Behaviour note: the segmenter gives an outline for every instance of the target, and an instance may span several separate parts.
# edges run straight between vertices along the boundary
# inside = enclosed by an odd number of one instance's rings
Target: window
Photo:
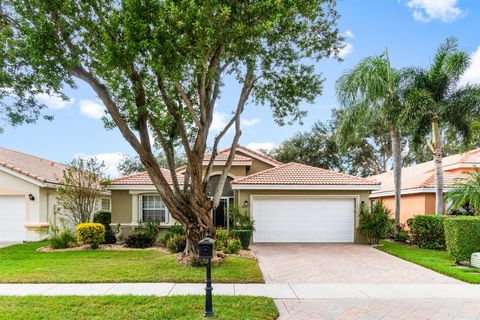
[[[140,197],[141,203],[141,213],[140,211],[142,221],[150,221],[167,223],[167,210],[164,203],[159,196],[155,195],[144,195]]]
[[[104,198],[102,198],[101,201],[101,209],[104,211],[110,211],[111,209],[110,203],[110,199]]]

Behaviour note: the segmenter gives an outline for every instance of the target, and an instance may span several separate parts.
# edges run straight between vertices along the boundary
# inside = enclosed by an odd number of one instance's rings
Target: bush
[[[231,222],[231,230],[248,230],[255,231],[255,222],[251,216],[247,213],[246,212],[242,213],[239,207],[235,205],[234,205],[230,207],[229,211],[229,215]]]
[[[480,217],[475,217],[463,216],[465,217],[448,218],[444,220],[446,246],[449,253],[450,253],[457,263],[463,261],[469,261],[472,253],[476,252],[480,252]]]
[[[166,232],[165,236],[161,238],[158,242],[159,245],[165,248],[168,241],[172,236],[177,235],[185,235],[185,232],[183,226],[179,224],[174,224],[176,225],[171,226]]]
[[[78,242],[90,245],[92,249],[97,249],[100,244],[104,243],[105,239],[105,228],[102,224],[98,223],[82,223],[77,225],[76,229],[77,233],[77,238]]]
[[[103,243],[110,244],[115,244],[116,240],[115,235],[111,227],[111,213],[107,211],[98,211],[98,212],[94,214],[93,222],[102,224],[105,228],[105,242]]]
[[[232,230],[231,233],[234,238],[238,238],[240,241],[243,249],[247,250],[249,248],[250,242],[252,235],[252,231],[250,230]]]
[[[73,231],[64,225],[62,231],[56,226],[51,224],[50,229],[50,246],[54,249],[63,249],[75,246],[77,244],[75,235]]]
[[[435,215],[419,215],[414,217],[407,220],[407,223],[410,229],[412,241],[412,243],[416,245],[420,248],[433,249],[443,249],[445,246],[444,221],[444,217]]]
[[[186,246],[186,239],[184,235],[177,234],[173,234],[168,240],[166,244],[166,249],[172,253],[178,253],[184,251]]]
[[[161,225],[160,222],[152,221],[147,221],[140,224],[138,229],[136,230],[140,233],[144,233],[148,234],[153,238],[156,240],[161,229]]]
[[[364,205],[361,205],[360,209],[359,218],[359,230],[361,234],[367,238],[369,244],[378,244],[379,240],[385,238],[388,233],[388,228],[390,224],[389,220],[390,210],[384,206],[381,201],[377,200],[373,204],[370,210]]]
[[[224,251],[225,253],[230,254],[238,254],[240,251],[242,247],[240,240],[236,239],[230,239]]]
[[[228,238],[228,233],[225,229],[221,228],[217,228],[215,231],[215,249],[218,251],[223,251],[227,242]]]
[[[150,234],[142,232],[136,232],[127,237],[126,242],[125,240],[125,245],[130,248],[148,248],[153,246],[155,242],[155,238]]]
[[[393,227],[393,240],[397,242],[406,242],[408,239],[409,241],[409,236],[406,230],[405,229],[406,225],[405,223],[401,223],[399,224],[395,224]]]

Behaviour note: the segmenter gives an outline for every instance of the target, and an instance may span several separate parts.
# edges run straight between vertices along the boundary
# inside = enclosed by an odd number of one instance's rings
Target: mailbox
[[[209,237],[205,238],[199,242],[199,258],[204,259],[211,259],[213,256],[213,252],[214,240],[211,238],[207,238]]]

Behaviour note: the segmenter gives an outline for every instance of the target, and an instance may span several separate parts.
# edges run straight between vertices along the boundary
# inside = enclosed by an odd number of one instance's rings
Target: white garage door
[[[10,242],[23,241],[25,238],[25,230],[24,226],[25,216],[25,201],[23,196],[0,196],[0,242]]]
[[[307,242],[352,243],[354,240],[354,199],[349,199],[286,197],[254,197],[252,207],[256,230],[253,236],[253,242]]]

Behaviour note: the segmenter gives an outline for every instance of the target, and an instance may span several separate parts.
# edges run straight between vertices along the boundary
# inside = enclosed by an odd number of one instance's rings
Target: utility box
[[[471,256],[471,261],[470,263],[472,267],[480,268],[480,252],[476,252],[478,253],[473,253]]]

